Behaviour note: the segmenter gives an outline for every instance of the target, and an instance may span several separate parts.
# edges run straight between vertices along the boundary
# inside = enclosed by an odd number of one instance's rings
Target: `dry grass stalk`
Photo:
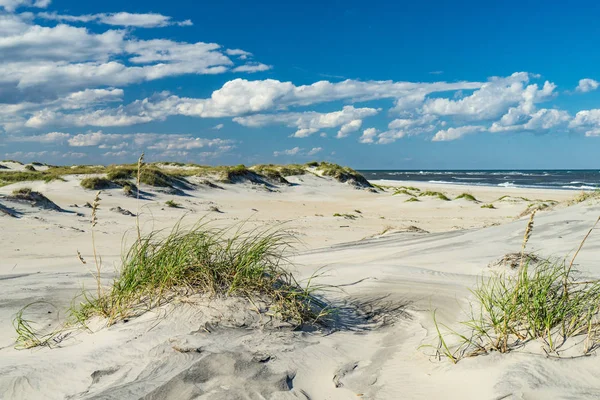
[[[533,231],[534,225],[534,220],[536,212],[536,210],[534,210],[531,215],[528,223],[526,228],[522,244],[521,255],[521,260],[520,264],[519,269],[522,269],[524,257],[526,246],[530,238]]]
[[[92,242],[94,261],[96,269],[96,273],[95,278],[97,285],[97,294],[99,299],[102,295],[101,280],[101,259],[97,254],[95,238],[95,232],[93,228],[97,225],[98,220],[97,213],[101,198],[100,197],[101,192],[98,191],[92,204],[92,218],[91,222]]]
[[[598,218],[595,222],[592,227],[587,233],[583,239],[570,262],[567,272],[565,276],[564,287],[564,293],[567,298],[568,296],[568,282],[567,280],[574,264],[574,262],[583,246],[587,239],[600,221],[600,217],[598,217]]]

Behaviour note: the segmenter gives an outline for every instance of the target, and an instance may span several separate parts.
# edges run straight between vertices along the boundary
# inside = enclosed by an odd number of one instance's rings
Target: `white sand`
[[[516,218],[530,202],[495,202],[496,210],[479,207],[504,195],[565,202],[576,192],[543,190],[409,184],[424,189],[442,190],[452,198],[467,190],[483,203],[422,198],[420,202],[405,203],[406,196],[357,190],[326,178],[306,175],[289,179],[298,185],[269,192],[262,187],[244,184],[222,185],[224,190],[201,187],[182,196],[160,194],[139,203],[116,189],[103,192],[97,228],[97,247],[103,258],[107,281],[118,264],[124,235],[130,243],[136,219],[109,210],[118,206],[136,213],[140,210],[144,230],[172,227],[183,215],[187,224],[204,217],[221,226],[247,221],[250,226],[284,226],[296,232],[302,242],[293,260],[300,279],[326,265],[327,273],[319,282],[344,286],[344,290],[326,294],[337,305],[355,301],[364,312],[340,316],[345,325],[335,332],[307,332],[278,329],[240,301],[189,299],[106,329],[100,321],[93,321],[90,332],[73,333],[53,349],[15,350],[11,319],[21,307],[39,299],[53,304],[37,306],[28,316],[44,324],[56,324],[82,286],[94,287],[89,273],[77,258],[77,250],[91,262],[90,210],[82,205],[93,200],[94,193],[80,188],[78,177],[70,177],[67,182],[17,184],[0,189],[0,196],[22,186],[33,187],[70,213],[42,211],[0,200],[22,213],[19,219],[0,214],[0,398],[12,399],[100,398],[105,399],[357,399],[501,399],[594,398],[600,397],[600,368],[595,357],[559,360],[544,357],[539,344],[508,354],[495,354],[462,360],[456,365],[430,357],[431,349],[418,349],[422,344],[436,344],[430,310],[437,309],[440,321],[450,323],[461,317],[470,295],[468,290],[481,275],[489,272],[488,264],[509,252],[519,251],[526,220]],[[600,205],[582,204],[570,207],[560,203],[553,211],[539,212],[530,248],[544,255],[564,255],[573,250],[600,213]],[[600,276],[600,234],[592,235],[578,258],[579,266],[592,276]],[[164,201],[174,199],[183,209],[165,208]],[[334,213],[355,213],[355,220],[333,217]],[[431,233],[402,232],[413,225]],[[219,207],[222,213],[208,211],[211,206]]]

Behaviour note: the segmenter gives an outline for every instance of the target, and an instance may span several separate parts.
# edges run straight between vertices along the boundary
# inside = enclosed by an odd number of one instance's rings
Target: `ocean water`
[[[600,189],[600,170],[516,170],[508,171],[494,170],[468,171],[464,170],[450,171],[429,170],[417,171],[385,170],[361,170],[360,172],[369,180],[390,180],[424,182],[463,185],[498,186],[509,187],[544,188],[561,189],[594,190]]]

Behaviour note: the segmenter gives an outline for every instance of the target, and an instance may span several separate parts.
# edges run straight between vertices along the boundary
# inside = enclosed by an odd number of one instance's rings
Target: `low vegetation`
[[[172,208],[181,208],[181,205],[173,200],[169,200],[165,202],[165,204],[166,206]]]
[[[358,216],[353,214],[345,213],[334,213],[333,216],[336,217],[340,217],[351,220],[354,220],[358,218]]]
[[[595,200],[600,199],[600,190],[596,190],[594,191],[582,191],[581,193],[571,200],[569,202],[570,205],[578,204],[589,200]]]
[[[324,176],[331,177],[342,183],[349,183],[357,187],[374,188],[363,175],[348,167],[343,167],[336,164],[325,162],[319,163],[312,163],[309,166],[313,167]]]
[[[436,197],[441,200],[446,201],[450,201],[450,200],[444,193],[435,191],[424,191],[419,194],[419,196],[425,196]]]
[[[462,193],[455,198],[455,200],[462,199],[463,199],[474,202],[479,202],[472,194],[468,193]]]
[[[235,295],[268,302],[272,314],[296,324],[313,323],[326,315],[326,305],[314,297],[314,287],[301,287],[285,267],[288,263],[285,254],[290,245],[290,239],[285,233],[276,231],[251,231],[229,235],[229,231],[211,228],[205,225],[199,225],[188,230],[181,229],[178,225],[166,235],[156,232],[140,236],[124,257],[122,271],[111,287],[101,291],[99,296],[93,298],[88,296],[75,313],[79,319],[86,319],[94,315],[102,316],[113,322],[134,316],[165,303],[177,295],[186,295],[197,293],[208,295]]]
[[[481,208],[488,209],[494,209],[496,208],[493,204],[489,203],[491,204],[485,204],[481,205]]]
[[[475,301],[471,308],[469,319],[461,323],[469,332],[459,332],[438,323],[434,312],[434,322],[438,331],[439,344],[436,348],[439,355],[443,355],[456,364],[463,357],[474,356],[496,351],[505,353],[521,347],[531,341],[539,340],[547,354],[552,353],[559,357],[558,351],[570,338],[581,337],[583,345],[582,352],[586,354],[596,349],[600,343],[598,315],[600,311],[600,281],[583,279],[574,268],[574,262],[587,239],[600,220],[599,217],[583,239],[571,260],[547,260],[535,257],[536,263],[531,263],[532,258],[525,253],[526,246],[532,234],[535,214],[533,212],[528,222],[522,245],[520,262],[516,272],[506,271],[495,274],[488,278],[483,278],[473,292]],[[442,333],[441,328],[445,328],[446,332]]]
[[[416,197],[412,197],[406,200],[404,201],[407,202],[420,202],[420,200]]]
[[[394,197],[396,195],[405,195],[410,196],[412,197],[416,195],[412,193],[406,189],[398,189],[393,193]]]
[[[16,348],[29,348],[39,346],[51,346],[64,338],[64,332],[85,324],[90,317],[97,316],[106,319],[108,324],[134,317],[148,310],[161,306],[179,296],[199,295],[204,296],[236,296],[265,305],[267,314],[281,319],[297,326],[318,323],[330,314],[328,305],[316,297],[316,293],[324,288],[314,285],[315,274],[302,286],[289,271],[290,264],[287,256],[294,239],[283,230],[254,230],[243,231],[241,226],[233,229],[218,229],[202,223],[185,230],[177,223],[171,232],[156,231],[143,235],[136,215],[137,239],[122,258],[122,264],[117,278],[107,287],[102,284],[102,259],[96,250],[95,227],[98,222],[97,212],[101,200],[99,191],[90,207],[92,211],[91,228],[94,270],[92,274],[96,281],[95,293],[85,291],[80,302],[70,308],[70,319],[58,329],[48,333],[33,328],[32,322],[27,320],[23,315],[28,306],[19,311],[13,322],[17,335]],[[138,161],[138,177],[144,173],[143,154]],[[88,263],[78,251],[79,260],[84,264]],[[19,193],[31,193],[31,190],[21,189]],[[177,204],[173,201],[166,204]]]
[[[110,188],[113,184],[111,181],[105,178],[95,177],[85,178],[81,180],[80,185],[82,187],[89,190],[101,190]]]

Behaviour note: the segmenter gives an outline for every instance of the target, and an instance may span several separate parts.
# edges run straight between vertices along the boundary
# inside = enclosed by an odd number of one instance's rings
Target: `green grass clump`
[[[414,194],[410,192],[406,189],[399,189],[393,193],[394,197],[395,195],[399,195],[401,194],[413,197],[415,196]]]
[[[532,262],[530,257],[525,257],[525,247],[533,229],[533,214],[529,221],[522,246],[521,260],[517,273],[501,272],[481,280],[478,286],[472,290],[476,302],[471,306],[470,318],[462,323],[470,332],[461,333],[444,326],[449,332],[445,334],[441,333],[434,313],[434,323],[437,329],[440,342],[438,349],[449,359],[455,363],[463,357],[473,356],[494,351],[507,352],[521,347],[529,341],[538,340],[544,345],[546,352],[553,352],[559,355],[558,351],[571,337],[584,336],[583,354],[587,354],[600,344],[598,333],[600,326],[597,316],[600,311],[600,280],[592,280],[582,279],[579,273],[573,269],[575,259],[589,236],[600,220],[600,217],[586,235],[569,263],[565,260],[540,260],[536,263]],[[448,346],[446,339],[449,335],[457,340],[457,344]]]
[[[444,194],[440,192],[434,191],[427,191],[420,193],[419,196],[427,196],[436,197],[441,200],[446,201],[450,201],[450,199]]]
[[[346,213],[334,213],[333,216],[336,217],[342,217],[346,219],[353,220],[357,219],[357,216],[352,214]]]
[[[172,178],[163,172],[157,169],[149,168],[145,168],[141,171],[140,178],[140,182],[150,186],[157,187],[172,187]]]
[[[415,187],[409,186],[401,186],[400,188],[415,192],[420,192],[420,189]]]
[[[49,177],[45,174],[40,172],[22,171],[7,171],[0,174],[0,187],[20,182],[44,181]]]
[[[100,190],[109,188],[112,186],[112,182],[106,178],[94,177],[89,178],[85,178],[80,182],[80,186],[86,189],[93,190]]]
[[[172,208],[180,208],[181,206],[181,205],[173,200],[169,200],[165,202],[165,204],[166,206]]]
[[[484,204],[480,206],[482,207],[480,208],[489,209],[495,209],[496,207],[492,204]]]
[[[75,312],[81,320],[98,314],[112,322],[130,317],[162,304],[179,294],[231,295],[267,301],[270,306],[270,312],[286,320],[299,324],[316,321],[326,314],[326,306],[312,295],[315,287],[301,287],[286,267],[288,263],[285,254],[290,246],[289,238],[285,233],[274,231],[251,231],[229,235],[230,231],[209,228],[205,225],[199,225],[186,231],[177,226],[169,233],[153,232],[138,239],[123,258],[122,270],[112,286],[97,298],[89,297]]]
[[[320,162],[316,168],[324,176],[332,177],[340,182],[344,183],[348,182],[356,186],[372,188],[372,186],[365,177],[356,171],[348,167],[343,167],[339,165],[331,163],[325,162]]]
[[[20,309],[13,320],[13,326],[17,334],[15,349],[26,349],[43,346],[52,347],[60,341],[57,335],[60,333],[60,330],[49,330],[36,327],[34,322],[25,318],[23,315],[30,307],[41,304],[45,304],[53,307],[52,304],[42,301],[40,301],[31,303]]]
[[[420,202],[420,200],[416,197],[411,197],[408,199],[404,201],[406,202]]]
[[[32,165],[25,165],[24,168],[27,171],[35,172],[37,171],[35,167]]]
[[[569,201],[569,205],[578,204],[585,201],[595,199],[600,199],[600,190],[596,190],[594,191],[583,191],[578,195],[576,197]]]
[[[455,200],[462,199],[463,199],[474,202],[478,202],[478,200],[472,195],[468,193],[463,193],[461,194],[455,198]]]
[[[133,168],[112,168],[114,169],[110,169],[107,173],[107,179],[112,180],[110,181],[119,180],[126,180],[133,179],[136,175],[136,170]]]

